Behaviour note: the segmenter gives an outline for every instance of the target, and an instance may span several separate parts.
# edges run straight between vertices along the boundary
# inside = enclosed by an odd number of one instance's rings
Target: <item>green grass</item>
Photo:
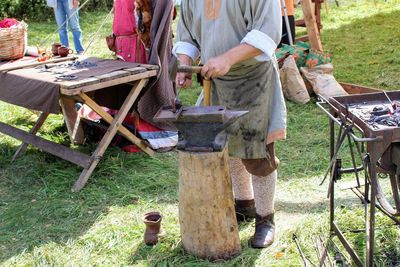
[[[316,255],[313,241],[316,236],[328,234],[328,218],[326,192],[327,185],[317,186],[328,164],[329,146],[328,122],[326,116],[315,106],[315,99],[306,105],[299,105],[288,102],[288,140],[277,143],[277,152],[281,162],[276,200],[278,239],[271,248],[260,250],[249,249],[247,242],[253,232],[253,223],[240,225],[240,234],[243,254],[229,261],[213,263],[200,260],[185,253],[180,242],[177,201],[178,177],[176,152],[160,154],[154,159],[141,154],[126,154],[115,148],[109,150],[81,193],[71,193],[70,188],[80,173],[80,168],[30,147],[26,154],[11,164],[10,160],[19,142],[4,135],[0,135],[0,266],[275,266],[301,266],[301,259],[291,237],[295,232],[307,257],[316,262]],[[388,3],[368,1],[339,1],[342,5],[338,8],[331,4],[329,16],[323,15],[322,41],[325,49],[332,53],[336,79],[341,81],[393,90],[399,89],[400,59],[398,21],[400,5],[393,1]],[[377,219],[377,242],[376,257],[380,266],[388,266],[391,261],[400,260],[400,231],[380,214]],[[339,198],[342,204],[338,206],[338,220],[344,229],[363,228],[361,206],[351,193],[339,192]],[[146,247],[142,242],[144,226],[141,220],[142,213],[158,209],[163,215],[163,226],[165,233],[158,245],[152,248]],[[33,126],[36,116],[32,112],[0,102],[0,120],[14,124],[26,130]],[[69,144],[61,116],[52,115],[40,132],[41,136],[65,144]],[[107,14],[103,12],[81,13],[81,20],[86,46]],[[39,44],[57,28],[53,22],[34,23],[28,21],[30,45]],[[112,19],[108,20],[89,50],[87,54],[102,57],[111,57],[103,37],[110,33]],[[194,104],[200,89],[196,84],[195,89],[182,91],[180,97],[184,104]],[[362,234],[345,234],[362,254],[365,247]],[[54,33],[43,46],[48,46],[58,38]],[[93,150],[93,146],[88,145],[76,148],[86,152]],[[283,252],[283,257],[276,257],[278,252]]]

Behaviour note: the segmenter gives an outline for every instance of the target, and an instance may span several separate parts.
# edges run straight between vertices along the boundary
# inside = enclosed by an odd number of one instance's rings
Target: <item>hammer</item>
[[[197,66],[179,65],[178,59],[174,56],[173,56],[169,64],[169,74],[171,81],[175,81],[177,73],[179,72],[188,73],[193,73],[200,74],[202,69],[202,67],[201,66]],[[205,106],[210,106],[211,102],[211,80],[207,79],[204,79],[203,82],[204,97],[203,104]]]

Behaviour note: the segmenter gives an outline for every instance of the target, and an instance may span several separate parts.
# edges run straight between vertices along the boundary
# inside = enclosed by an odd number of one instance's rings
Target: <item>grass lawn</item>
[[[127,154],[116,148],[109,149],[84,189],[78,193],[71,193],[70,188],[81,171],[78,167],[33,148],[29,148],[26,154],[13,163],[9,162],[19,142],[0,134],[0,266],[224,266],[301,266],[302,262],[291,236],[295,233],[306,256],[316,263],[317,255],[314,248],[315,236],[328,236],[328,202],[326,198],[327,184],[318,185],[328,165],[329,146],[328,121],[324,114],[315,106],[315,99],[306,105],[299,105],[287,102],[288,114],[288,139],[277,144],[277,153],[281,161],[276,202],[278,238],[272,247],[262,250],[249,249],[247,241],[253,235],[254,223],[240,224],[240,233],[243,254],[229,261],[212,263],[200,260],[185,253],[180,242],[177,200],[178,185],[177,152],[159,154],[154,159],[142,154]],[[360,1],[340,1],[340,8],[331,3],[329,16],[323,15],[322,41],[325,49],[333,54],[336,80],[391,90],[400,89],[400,34],[399,28],[400,6],[396,1]],[[400,265],[400,230],[392,226],[390,221],[378,212],[377,219],[377,236],[376,259],[379,266]],[[107,15],[106,12],[81,13],[81,23],[85,36],[85,46],[94,35],[94,40],[87,54],[103,57],[111,57],[103,37],[111,32],[111,18],[106,19],[104,28],[94,34]],[[338,208],[340,226],[346,229],[363,228],[361,206],[351,193],[339,192],[341,204]],[[163,226],[165,233],[158,245],[152,248],[144,245],[142,239],[144,228],[141,215],[150,210],[159,210],[163,215]],[[26,110],[0,102],[0,121],[11,123],[25,130],[31,128],[37,116]],[[55,23],[49,22],[29,22],[29,41],[31,45],[39,44],[49,47],[57,38],[56,34],[47,36],[56,30]],[[53,114],[40,132],[41,136],[65,144],[69,142],[61,116]],[[185,104],[194,104],[200,87],[195,86],[194,90],[183,91],[180,96]],[[346,235],[360,253],[364,251],[364,235],[355,233]],[[94,147],[87,145],[76,149],[89,152]]]

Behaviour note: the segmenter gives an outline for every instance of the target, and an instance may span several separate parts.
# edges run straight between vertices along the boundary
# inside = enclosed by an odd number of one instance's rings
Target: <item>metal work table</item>
[[[329,183],[328,196],[330,200],[330,231],[333,236],[337,236],[357,266],[374,266],[375,226],[376,208],[393,220],[396,225],[400,225],[400,202],[399,191],[400,183],[399,176],[394,172],[388,171],[382,168],[382,157],[389,148],[397,146],[400,141],[400,127],[379,126],[372,125],[360,116],[360,109],[373,107],[375,105],[385,105],[390,106],[388,99],[383,92],[333,97],[316,104],[327,114],[330,120],[330,159],[329,171],[325,177],[329,176]],[[340,181],[341,175],[347,173],[355,173],[355,185],[349,187],[363,203],[365,211],[365,264],[346,239],[344,234],[335,220],[335,184]],[[386,173],[390,178],[394,208],[389,202],[382,189],[379,179],[378,173]],[[349,150],[351,157],[351,168],[344,168],[338,152],[347,139],[349,146]],[[400,92],[388,92],[390,99],[400,100]],[[362,166],[357,166],[356,161],[358,156]],[[335,125],[339,125],[339,130],[335,134]],[[361,182],[360,176],[364,176]]]

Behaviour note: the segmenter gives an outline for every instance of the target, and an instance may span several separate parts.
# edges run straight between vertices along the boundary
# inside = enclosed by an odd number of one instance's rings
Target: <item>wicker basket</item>
[[[9,60],[23,58],[25,49],[26,46],[27,26],[24,22],[20,22],[16,27],[10,28],[0,28],[0,60]]]

